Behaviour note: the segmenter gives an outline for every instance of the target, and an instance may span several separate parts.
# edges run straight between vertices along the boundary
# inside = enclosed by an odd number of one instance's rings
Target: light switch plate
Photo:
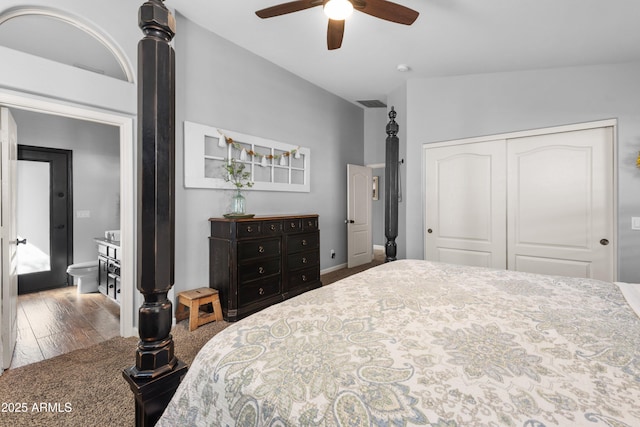
[[[640,230],[640,217],[632,217],[632,230]]]
[[[88,210],[79,210],[77,211],[76,212],[76,217],[79,218],[90,218],[90,211]]]

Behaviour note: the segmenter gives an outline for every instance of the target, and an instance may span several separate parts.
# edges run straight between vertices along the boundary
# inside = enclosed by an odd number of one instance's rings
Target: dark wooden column
[[[174,199],[175,183],[174,159],[175,153],[175,60],[173,48],[169,44],[175,34],[175,20],[161,0],[148,0],[139,8],[139,25],[145,35],[138,45],[138,192],[137,217],[137,287],[144,297],[144,301],[139,310],[138,326],[140,339],[137,349],[135,365],[124,370],[123,374],[135,396],[136,426],[154,426],[187,371],[187,366],[174,356],[174,343],[170,333],[172,322],[172,305],[166,296],[174,282],[174,223],[175,203]]]
[[[397,253],[397,246],[395,240],[398,234],[398,206],[399,184],[398,176],[399,162],[399,141],[397,135],[399,127],[395,121],[396,113],[393,106],[389,114],[390,120],[386,127],[387,138],[386,139],[385,170],[385,235],[387,239],[385,246],[386,262],[395,261]]]

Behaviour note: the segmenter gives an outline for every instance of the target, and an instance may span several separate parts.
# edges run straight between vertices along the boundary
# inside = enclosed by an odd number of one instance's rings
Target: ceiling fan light
[[[324,6],[324,12],[326,16],[333,20],[343,20],[350,16],[353,12],[353,7],[352,3],[348,0],[329,0]]]

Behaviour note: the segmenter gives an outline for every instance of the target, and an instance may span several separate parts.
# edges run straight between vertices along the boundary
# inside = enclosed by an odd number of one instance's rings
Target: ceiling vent
[[[368,108],[385,108],[387,105],[383,102],[379,100],[358,100],[357,102],[362,105]]]

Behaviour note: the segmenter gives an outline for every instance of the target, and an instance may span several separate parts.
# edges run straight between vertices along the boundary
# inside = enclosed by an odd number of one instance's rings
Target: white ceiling
[[[328,52],[326,45],[327,19],[319,7],[264,20],[257,17],[255,11],[287,1],[273,0],[166,0],[165,4],[189,19],[236,44],[349,101],[378,99],[386,102],[386,95],[397,88],[407,79],[634,61],[640,60],[640,0],[395,0],[399,4],[416,10],[421,14],[412,26],[390,23],[356,11],[347,21],[342,48]],[[412,70],[404,73],[396,71],[397,64],[408,64]]]

